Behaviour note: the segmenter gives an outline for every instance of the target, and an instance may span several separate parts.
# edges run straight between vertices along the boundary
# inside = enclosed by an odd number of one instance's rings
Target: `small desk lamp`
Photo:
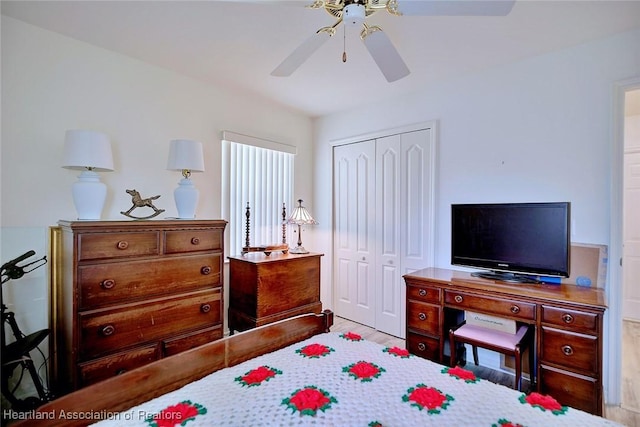
[[[301,225],[314,225],[319,224],[302,205],[303,200],[299,199],[298,202],[299,204],[294,210],[287,221],[288,224],[293,224],[298,226],[298,238],[297,247],[289,249],[289,253],[296,254],[303,254],[310,253],[302,246],[301,233]]]
[[[201,143],[197,141],[180,139],[182,140],[172,140],[170,144],[170,149],[167,169],[181,171],[184,178],[180,180],[178,187],[174,191],[174,197],[178,213],[178,218],[183,219],[191,219],[195,218],[195,212],[199,196],[199,191],[190,179],[191,172],[200,172],[204,171],[204,163],[203,148]]]
[[[113,161],[110,143],[108,136],[99,132],[88,130],[67,130],[65,136],[63,168],[82,171],[72,188],[73,200],[80,220],[100,220],[107,193],[107,186],[101,182],[97,172],[113,171]]]

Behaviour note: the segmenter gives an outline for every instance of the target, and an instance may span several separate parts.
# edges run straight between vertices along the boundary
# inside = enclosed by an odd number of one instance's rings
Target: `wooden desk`
[[[284,254],[275,252],[268,256],[262,253],[248,253],[242,256],[229,257],[230,292],[229,305],[229,328],[231,333],[259,326],[297,315],[311,312],[320,313],[322,308],[320,300],[320,258],[322,254],[315,253],[303,254]]]
[[[469,273],[444,269],[427,268],[404,276],[407,287],[407,349],[413,354],[448,365],[449,361],[448,329],[462,320],[462,312],[466,310],[500,316],[533,325],[535,329],[535,364],[534,387],[541,393],[551,395],[562,404],[602,416],[603,404],[602,375],[603,317],[606,306],[604,290],[570,285],[544,285],[514,284],[471,277]]]

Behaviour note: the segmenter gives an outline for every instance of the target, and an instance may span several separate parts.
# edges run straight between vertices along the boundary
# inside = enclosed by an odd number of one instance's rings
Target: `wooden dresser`
[[[603,409],[603,383],[602,379],[603,349],[603,318],[606,307],[604,289],[581,287],[570,285],[539,285],[513,284],[471,277],[469,273],[444,269],[427,268],[404,276],[407,287],[407,348],[413,354],[448,365],[449,361],[448,329],[462,320],[463,312],[467,310],[508,318],[535,326],[535,362],[534,388],[541,393],[550,395],[563,404],[601,416]]]
[[[242,256],[229,256],[229,329],[231,333],[248,329],[300,314],[313,312],[320,313],[322,308],[320,300],[320,258],[322,254],[313,253],[305,254],[284,254],[275,252],[268,256],[262,253],[249,253]]]
[[[61,232],[61,282],[57,291],[54,316],[57,326],[57,393],[61,394],[91,384],[153,361],[223,337],[223,237],[226,220],[151,220],[147,221],[59,221]]]

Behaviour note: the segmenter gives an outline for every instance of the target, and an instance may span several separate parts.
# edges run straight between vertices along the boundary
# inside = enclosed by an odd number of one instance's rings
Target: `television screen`
[[[537,281],[529,276],[550,276],[569,277],[570,227],[570,202],[553,202],[549,203],[458,204],[452,205],[452,223],[451,264],[460,266],[481,268],[490,271],[473,274],[482,277],[502,280],[525,281]]]

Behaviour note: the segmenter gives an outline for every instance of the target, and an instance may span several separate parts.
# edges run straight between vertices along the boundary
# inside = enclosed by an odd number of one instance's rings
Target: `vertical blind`
[[[223,156],[222,203],[223,217],[228,219],[229,238],[227,245],[230,255],[239,255],[245,245],[246,229],[246,208],[248,203],[250,209],[250,246],[256,246],[278,244],[282,243],[282,212],[284,204],[289,215],[293,208],[292,204],[294,160],[295,148],[288,146],[241,135],[225,132],[222,143]],[[268,145],[275,149],[263,148]]]

